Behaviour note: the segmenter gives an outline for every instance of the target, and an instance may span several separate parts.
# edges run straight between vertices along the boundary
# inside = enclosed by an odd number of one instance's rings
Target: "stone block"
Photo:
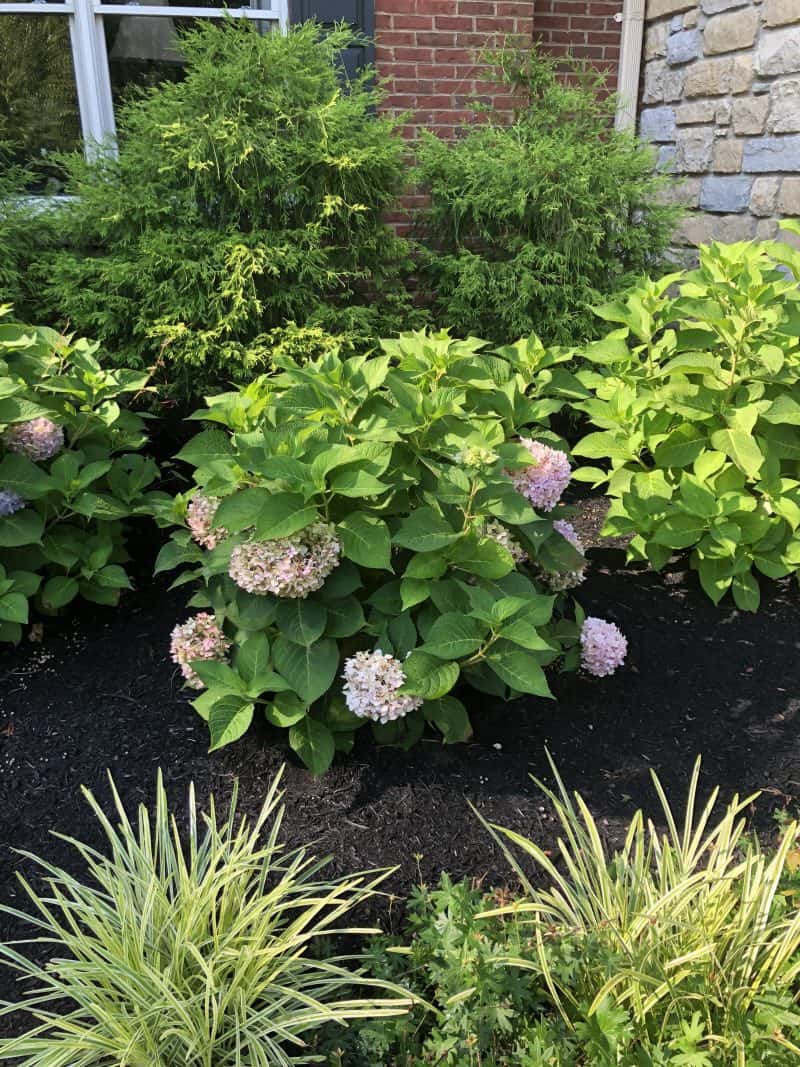
[[[717,105],[714,100],[698,100],[679,105],[676,109],[676,124],[681,125],[693,125],[715,121]]]
[[[755,235],[758,240],[773,240],[776,236],[778,232],[778,224],[776,219],[759,219],[756,225],[756,230]]]
[[[710,18],[704,29],[703,44],[705,55],[711,55],[751,48],[755,40],[759,24],[759,13],[757,8],[753,5]]]
[[[740,215],[723,215],[714,217],[712,224],[712,236],[714,240],[724,243],[731,243],[750,240],[754,236],[755,230],[755,220],[747,214]]]
[[[701,214],[691,214],[680,220],[676,229],[678,239],[685,245],[697,246],[708,243],[712,238],[712,217]]]
[[[751,93],[758,94],[769,93],[773,83],[770,81],[754,81],[751,87]]]
[[[791,172],[800,171],[800,135],[787,135],[785,136],[768,136],[749,139],[745,145],[743,161],[743,171],[750,173],[758,173]]]
[[[666,47],[669,34],[669,28],[667,23],[663,22],[659,22],[652,25],[648,26],[645,34],[644,55],[646,62],[656,58],[662,58],[666,56]]]
[[[746,96],[733,101],[733,113],[732,118],[734,131],[738,134],[755,135],[763,133],[770,106],[770,98],[765,96],[755,97]]]
[[[739,55],[712,59],[701,60],[691,65],[686,71],[685,94],[689,98],[701,96],[715,96],[741,93],[748,90],[753,81],[753,61],[751,55]]]
[[[785,215],[793,217],[800,217],[800,177],[793,176],[784,178],[781,184],[777,204],[779,212]]]
[[[656,168],[661,172],[670,173],[674,173],[674,167],[676,151],[674,144],[664,144],[659,147],[656,164]]]
[[[752,214],[760,217],[774,215],[776,208],[777,196],[780,185],[780,178],[772,177],[755,178],[751,192],[749,209]]]
[[[714,130],[709,128],[683,128],[677,131],[676,142],[676,168],[678,172],[691,174],[702,173],[709,170],[711,166],[714,140]]]
[[[712,168],[714,172],[724,174],[738,174],[741,169],[743,153],[743,140],[725,139],[716,142],[713,149]]]
[[[646,19],[649,21],[679,12],[683,12],[696,6],[696,0],[648,0],[646,7]]]
[[[751,0],[702,0],[701,6],[704,14],[711,16],[736,8],[745,6]]]
[[[683,91],[684,73],[680,70],[673,70],[662,60],[656,59],[645,65],[645,79],[642,100],[644,104],[680,100]]]
[[[800,15],[797,0],[766,0],[763,9],[763,20],[766,26],[770,27],[779,26],[795,22],[800,22]]]
[[[745,176],[707,176],[702,181],[699,207],[708,212],[729,214],[741,212],[747,210],[749,204],[752,179]]]
[[[698,29],[687,29],[673,34],[668,38],[666,54],[667,62],[673,66],[684,64],[699,57],[702,49],[702,35]]]
[[[756,52],[755,68],[759,75],[775,75],[800,72],[800,26],[787,26],[779,29],[764,29],[760,35]]]
[[[689,29],[697,26],[699,18],[699,13],[697,8],[687,11],[683,16],[683,29]]]
[[[791,133],[800,131],[800,78],[794,78],[773,83],[771,94],[771,107],[768,128],[772,133]],[[800,33],[800,25],[797,32]]]
[[[715,120],[718,126],[729,126],[731,122],[733,106],[733,100],[728,98],[719,102],[715,109]]]
[[[660,203],[680,206],[688,208],[698,208],[699,200],[701,184],[701,179],[697,177],[688,177],[674,176],[672,180],[658,191],[658,199]]]
[[[642,138],[656,142],[669,142],[674,140],[676,132],[675,115],[675,108],[663,106],[643,109],[640,116],[640,134]]]

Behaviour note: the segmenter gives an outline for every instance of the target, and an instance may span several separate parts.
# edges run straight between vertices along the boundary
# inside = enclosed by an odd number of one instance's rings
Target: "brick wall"
[[[384,106],[388,111],[413,113],[405,134],[413,140],[420,125],[432,128],[442,137],[452,136],[458,127],[476,120],[466,105],[476,94],[502,115],[511,115],[512,103],[509,91],[485,80],[485,72],[477,61],[482,48],[501,43],[507,36],[540,41],[546,51],[557,56],[569,53],[578,58],[586,59],[612,74],[612,88],[619,57],[620,25],[613,17],[622,9],[622,0],[376,0],[375,20],[376,64],[379,75],[389,80],[389,95]]]

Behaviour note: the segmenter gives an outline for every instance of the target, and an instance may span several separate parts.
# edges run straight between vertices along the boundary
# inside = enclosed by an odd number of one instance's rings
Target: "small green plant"
[[[102,1064],[279,1067],[317,1062],[309,1047],[322,1024],[403,1014],[413,999],[395,984],[363,976],[351,957],[314,958],[313,948],[323,938],[379,932],[339,926],[344,917],[372,896],[387,872],[369,872],[325,881],[319,876],[325,865],[300,849],[286,850],[279,839],[283,810],[278,776],[270,785],[260,814],[252,823],[236,814],[236,789],[227,815],[219,821],[213,801],[199,826],[193,786],[189,792],[189,828],[185,841],[169,808],[159,773],[153,815],[143,805],[132,822],[112,782],[116,827],[89,791],[83,791],[106,836],[107,855],[68,837],[91,878],[88,882],[29,854],[49,886],[42,895],[20,876],[34,911],[28,916],[4,905],[0,910],[29,922],[38,934],[32,945],[49,944],[53,958],[44,964],[25,956],[17,943],[0,945],[0,962],[36,985],[16,1003],[0,1004],[0,1016],[23,1011],[33,1023],[20,1037],[0,1039],[0,1059],[31,1067],[89,1067]]]
[[[118,113],[119,155],[105,153],[88,162],[76,154],[67,161],[74,200],[54,217],[62,248],[43,251],[31,276],[31,295],[41,290],[40,313],[69,323],[99,340],[124,367],[153,367],[162,392],[183,403],[268,370],[273,346],[270,332],[291,320],[363,341],[408,320],[409,302],[401,277],[409,267],[408,246],[383,223],[383,213],[402,189],[404,144],[391,117],[374,113],[382,95],[368,73],[344,87],[337,56],[352,40],[352,30],[340,27],[328,32],[311,22],[282,33],[261,33],[243,19],[214,24],[201,20],[179,40],[186,78],[160,85],[127,100]]]
[[[417,333],[384,343],[385,354],[369,359],[332,353],[301,366],[284,359],[278,374],[258,379],[240,391],[214,397],[197,417],[210,423],[178,456],[193,467],[194,488],[158,512],[160,521],[181,526],[159,556],[157,570],[185,567],[178,581],[200,583],[190,605],[203,611],[173,632],[172,653],[190,687],[204,689],[193,705],[209,722],[213,748],[235,741],[249,727],[258,702],[272,724],[289,729],[289,743],[316,774],[328,768],[336,750],[349,750],[356,729],[370,720],[377,740],[409,746],[419,739],[427,719],[450,743],[470,737],[470,717],[452,690],[460,682],[501,698],[521,694],[551,697],[545,667],[576,668],[582,647],[584,667],[597,674],[610,674],[625,657],[625,640],[612,624],[587,619],[565,591],[581,581],[586,561],[565,509],[552,514],[570,477],[569,461],[545,422],[562,404],[546,395],[552,387],[567,388],[572,377],[535,338],[483,355],[483,342]]]
[[[800,967],[800,909],[786,906],[779,894],[798,835],[798,823],[790,823],[773,855],[762,854],[756,839],[745,835],[742,814],[756,797],[732,798],[719,821],[713,821],[718,789],[698,811],[700,760],[692,773],[684,822],[679,825],[656,775],[651,776],[661,803],[665,834],[637,811],[618,851],[609,852],[595,819],[580,796],[571,797],[551,761],[557,792],[540,785],[553,806],[561,832],[555,857],[517,832],[489,827],[511,863],[525,893],[517,901],[485,912],[487,919],[514,918],[527,930],[530,950],[519,955],[503,952],[497,963],[539,974],[553,1007],[586,1046],[591,1064],[680,1064],[707,1067],[794,1063],[800,1054],[800,1013],[797,1008]],[[538,889],[515,854],[533,862],[550,884]],[[673,1050],[675,1057],[652,1057],[652,1050]]]
[[[123,565],[126,560],[123,521],[151,506],[157,495],[146,491],[159,473],[154,461],[135,452],[146,442],[142,418],[120,405],[121,397],[146,389],[147,374],[126,370],[105,371],[97,358],[98,345],[65,337],[47,328],[24,326],[5,320],[0,323],[0,561],[5,572],[0,588],[0,640],[17,642],[28,619],[29,601],[35,597],[38,607],[48,612],[59,610],[79,596],[98,604],[114,605],[130,583]]]
[[[428,289],[437,323],[459,323],[459,328],[502,344],[534,331],[548,344],[576,343],[597,329],[589,307],[663,261],[676,213],[660,201],[661,178],[655,176],[651,151],[630,135],[613,131],[613,102],[593,79],[580,78],[565,85],[552,60],[532,49],[493,56],[497,78],[518,101],[514,121],[508,126],[488,115],[455,142],[445,142],[430,133],[421,136],[417,181],[430,191],[431,205],[421,218],[432,238],[423,256],[421,276]]]
[[[574,447],[574,455],[607,462],[609,470],[589,466],[576,471],[577,479],[604,486],[612,500],[604,533],[632,536],[628,556],[661,569],[675,552],[691,549],[690,560],[706,593],[716,604],[730,590],[740,609],[756,611],[761,595],[755,571],[776,580],[800,569],[800,405],[796,399],[800,375],[800,255],[787,245],[743,243],[702,248],[699,269],[644,282],[621,299],[597,308],[600,318],[619,325],[602,340],[579,349],[586,366],[577,375],[589,398],[576,404],[597,428]]]

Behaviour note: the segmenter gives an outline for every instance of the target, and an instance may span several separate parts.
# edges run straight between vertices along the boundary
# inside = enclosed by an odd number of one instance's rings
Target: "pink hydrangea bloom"
[[[401,718],[422,705],[423,699],[414,695],[397,693],[406,680],[400,661],[393,656],[377,650],[372,652],[360,651],[345,661],[342,677],[345,682],[343,690],[347,706],[355,715],[383,723]]]
[[[595,676],[602,677],[613,674],[624,662],[628,647],[626,638],[615,624],[595,617],[587,617],[583,624],[580,637],[581,647],[581,660],[583,668]]]
[[[51,458],[64,448],[64,429],[48,418],[38,417],[32,420],[8,426],[3,436],[4,445],[11,451],[25,456],[34,461],[43,461]]]
[[[206,496],[201,493],[197,493],[190,502],[187,509],[187,522],[193,538],[200,545],[208,549],[213,549],[229,534],[223,527],[213,527],[213,521],[220,502],[219,498],[212,496]]]
[[[172,661],[179,665],[188,687],[199,690],[204,688],[204,684],[190,665],[193,661],[204,660],[225,661],[230,645],[213,615],[206,613],[200,613],[183,623],[176,625],[172,632],[170,648]]]
[[[240,588],[258,595],[272,594],[281,597],[303,599],[311,592],[321,588],[328,576],[340,562],[341,545],[331,525],[318,521],[290,537],[263,542],[246,542],[235,547],[231,555],[229,575]]]
[[[571,469],[566,454],[540,442],[527,438],[521,438],[520,442],[530,453],[536,464],[509,473],[515,488],[530,501],[533,506],[544,511],[551,511],[559,501],[564,490],[570,481]]]
[[[502,523],[496,520],[489,520],[483,528],[483,535],[491,539],[509,551],[516,565],[522,564],[528,560],[528,554],[522,546]]]
[[[573,571],[559,572],[543,572],[543,577],[552,591],[559,592],[574,588],[583,582],[585,575],[585,566]],[[553,524],[554,529],[559,533],[579,552],[584,553],[584,547],[572,524],[566,520],[556,520]]]

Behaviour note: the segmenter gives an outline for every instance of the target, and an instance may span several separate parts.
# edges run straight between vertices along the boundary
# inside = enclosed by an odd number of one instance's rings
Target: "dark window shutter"
[[[292,24],[314,19],[326,26],[339,22],[345,22],[352,26],[354,30],[372,39],[374,35],[374,0],[290,0],[290,16]],[[371,64],[374,60],[374,48],[370,45],[347,48],[342,54],[343,65],[349,77],[353,77],[366,65]]]

